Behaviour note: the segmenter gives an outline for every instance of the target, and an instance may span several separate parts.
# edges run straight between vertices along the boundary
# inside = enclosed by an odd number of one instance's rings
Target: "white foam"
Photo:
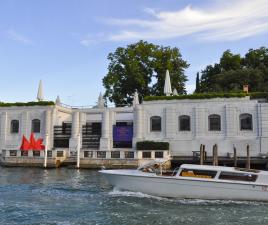
[[[119,189],[115,188],[110,192],[108,193],[109,195],[117,197],[118,196],[129,197],[144,198],[148,198],[155,199],[159,201],[166,201],[175,203],[179,204],[192,205],[224,205],[228,204],[243,205],[255,205],[255,206],[268,204],[268,203],[263,202],[245,201],[225,200],[214,200],[194,199],[184,199],[172,198],[168,198],[150,195],[139,192],[123,191]]]

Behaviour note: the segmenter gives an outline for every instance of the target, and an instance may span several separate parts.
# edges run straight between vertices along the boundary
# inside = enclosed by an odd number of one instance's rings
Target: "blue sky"
[[[229,49],[235,53],[244,54],[249,48],[268,47],[268,0],[262,0],[130,0],[22,0],[0,0],[0,101],[10,102],[21,101],[30,101],[35,99],[39,80],[43,80],[45,99],[54,101],[58,94],[62,101],[67,104],[82,106],[95,104],[100,91],[104,92],[102,85],[102,78],[106,74],[108,64],[107,55],[118,47],[133,43],[141,39],[157,44],[180,48],[183,58],[192,64],[186,72],[188,77],[187,88],[190,93],[194,88],[196,72],[201,70],[207,65],[218,61],[223,51]]]

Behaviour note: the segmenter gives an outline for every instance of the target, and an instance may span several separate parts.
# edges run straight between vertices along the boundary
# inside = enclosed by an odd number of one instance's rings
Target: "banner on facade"
[[[113,141],[116,142],[132,142],[133,134],[133,126],[114,126],[113,129]]]

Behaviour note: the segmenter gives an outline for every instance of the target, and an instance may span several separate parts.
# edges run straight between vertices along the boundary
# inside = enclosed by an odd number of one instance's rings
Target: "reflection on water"
[[[25,168],[0,168],[0,224],[57,224],[61,225],[82,224],[178,224],[246,224],[268,224],[268,204],[260,202],[215,201],[199,200],[186,200],[156,197],[139,193],[120,191],[111,188],[97,171],[85,170],[59,169],[53,169],[49,170]]]

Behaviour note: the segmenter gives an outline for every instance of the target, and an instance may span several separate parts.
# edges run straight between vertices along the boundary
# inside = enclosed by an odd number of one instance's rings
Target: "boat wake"
[[[195,199],[188,199],[168,198],[162,197],[145,194],[140,192],[125,191],[119,190],[121,189],[114,188],[111,192],[107,193],[111,196],[114,197],[126,197],[141,198],[154,199],[160,201],[164,201],[172,203],[188,205],[252,205],[257,206],[264,205],[268,205],[268,203],[264,202],[245,201],[225,200],[215,200]]]
[[[148,198],[152,199],[161,200],[169,201],[172,200],[167,198],[155,196],[146,194],[139,192],[123,191],[119,189],[115,188],[110,192],[109,191],[109,195],[113,196],[114,197],[127,197],[144,198]]]

